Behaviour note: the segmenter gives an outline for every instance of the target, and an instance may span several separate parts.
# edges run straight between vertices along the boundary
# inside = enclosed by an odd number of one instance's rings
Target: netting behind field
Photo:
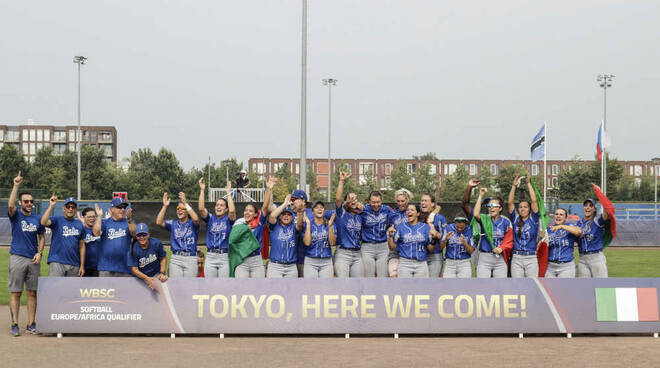
[[[617,236],[611,245],[614,246],[660,246],[660,220],[617,220]]]

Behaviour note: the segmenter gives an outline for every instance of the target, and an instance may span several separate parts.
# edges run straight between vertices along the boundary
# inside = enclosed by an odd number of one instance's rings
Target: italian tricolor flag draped
[[[534,193],[529,195],[535,195],[539,209],[539,215],[541,231],[546,231],[547,226],[550,221],[550,217],[548,216],[544,201],[542,196],[537,188],[534,180],[530,178],[530,182],[533,188]],[[548,260],[548,255],[549,249],[548,244],[546,238],[543,238],[539,243],[537,247],[537,257],[539,266],[539,270],[538,277],[544,277],[547,270]]]
[[[659,321],[658,304],[657,288],[595,288],[597,317],[597,321]]]

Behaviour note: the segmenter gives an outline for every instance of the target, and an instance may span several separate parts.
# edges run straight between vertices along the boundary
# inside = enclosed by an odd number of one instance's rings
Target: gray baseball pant
[[[490,278],[491,276],[494,278],[507,278],[507,266],[502,255],[498,255],[493,253],[485,252],[480,252],[478,256],[477,274],[477,278]]]
[[[265,278],[265,270],[263,261],[261,255],[256,255],[249,257],[245,258],[241,264],[236,267],[235,272],[235,278],[246,278],[250,277],[255,278]]]
[[[538,260],[536,255],[523,255],[513,254],[512,259],[511,272],[512,278],[538,278],[539,269]]]
[[[49,265],[49,277],[78,277],[79,266],[77,266],[55,262],[51,262]]]
[[[399,261],[398,274],[398,278],[428,278],[429,274],[428,265],[426,261],[421,261],[400,257]]]
[[[352,278],[363,277],[364,273],[363,272],[362,256],[359,250],[350,250],[341,248],[337,248],[335,252],[334,265],[335,273],[338,278],[346,278],[350,277]]]
[[[548,266],[545,275],[546,278],[574,278],[576,273],[575,263],[572,260],[571,262],[561,263],[548,262]]]
[[[333,266],[332,262],[332,258],[317,258],[305,257],[304,264],[304,268],[303,272],[305,278],[333,278],[334,274]]]
[[[193,277],[197,277],[198,268],[197,265],[197,255],[190,256],[178,255],[173,254],[170,259],[169,270],[169,278]]]
[[[363,243],[360,250],[363,262],[364,277],[382,277],[388,277],[387,258],[388,260],[389,248],[387,242],[382,242],[380,243]]]
[[[298,278],[298,269],[296,263],[286,264],[281,264],[270,261],[268,264],[266,276],[268,278]]]
[[[427,263],[429,271],[429,277],[433,278],[436,277],[440,277],[443,271],[443,260],[442,253],[435,253],[427,255]]]
[[[456,259],[458,260],[451,259],[447,259],[443,273],[444,278],[472,278],[472,272],[471,259]]]
[[[604,278],[608,277],[608,272],[607,267],[606,258],[603,252],[599,252],[597,253],[580,255],[579,258],[577,270],[577,276],[580,278]]]
[[[206,278],[229,278],[229,264],[228,253],[219,254],[219,253],[207,252],[206,257],[204,268],[204,274]]]

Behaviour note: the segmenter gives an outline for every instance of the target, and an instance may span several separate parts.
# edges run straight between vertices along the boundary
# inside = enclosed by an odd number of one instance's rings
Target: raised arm
[[[231,187],[231,181],[227,181],[226,190],[227,196],[228,212],[228,216],[230,221],[235,221],[236,219],[236,211],[232,196],[230,195]]]
[[[290,205],[290,200],[291,196],[287,195],[285,198],[284,202],[268,215],[268,222],[271,224],[275,224],[277,221],[278,216],[283,212],[286,207]],[[299,218],[300,220],[300,215]]]
[[[262,207],[262,212],[265,217],[270,211],[269,207],[272,203],[273,199],[273,189],[275,185],[276,185],[278,181],[277,179],[273,177],[269,177],[268,181],[266,183],[266,191],[264,195],[264,201]]]
[[[21,171],[19,171],[17,176],[13,179],[13,187],[9,197],[8,206],[8,213],[10,217],[13,217],[16,212],[16,205],[18,190],[23,181],[23,177],[21,175]]]
[[[488,193],[488,189],[483,187],[479,189],[479,194],[476,202],[474,206],[473,217],[477,219],[479,222],[481,209],[484,195]]]
[[[94,236],[100,236],[102,231],[102,225],[103,211],[96,202],[95,205],[95,211],[97,215],[96,218],[95,222],[92,229]]]
[[[395,249],[397,245],[394,241],[393,239],[394,235],[396,232],[396,230],[392,224],[388,230],[387,234],[388,246],[390,250],[391,251],[395,250]]]
[[[330,218],[328,224],[328,241],[330,246],[335,246],[336,244],[336,238],[337,238],[333,228],[334,223],[335,219],[335,213],[333,213]]]
[[[350,178],[351,174],[349,172],[348,174],[340,170],[339,175],[339,182],[337,187],[336,196],[335,201],[336,199],[336,206],[340,208],[343,204],[343,191],[344,183],[346,179]]]
[[[515,192],[518,182],[519,184],[520,179],[520,175],[516,175],[516,177],[515,177],[510,191],[509,194],[507,202],[507,208],[509,213],[513,213],[515,210]]]
[[[157,216],[156,220],[156,224],[161,227],[165,229],[165,221],[164,219],[167,208],[169,205],[171,201],[168,196],[168,192],[164,192],[162,201],[163,205]]]
[[[180,202],[184,204],[186,211],[188,214],[191,220],[193,221],[194,225],[198,226],[199,224],[199,217],[192,207],[187,203],[187,201],[186,196],[184,192],[179,192],[178,195]]]
[[[580,227],[567,225],[563,224],[565,225],[559,225],[553,226],[550,228],[554,231],[562,229],[568,232],[577,237],[581,237],[582,235],[582,230]]]
[[[303,223],[305,222],[307,223],[307,227],[309,227],[309,221],[303,208],[298,214],[297,219],[296,227],[296,231],[301,231],[303,227]]]
[[[53,209],[57,202],[57,197],[55,193],[53,193],[49,201],[49,205],[48,207],[42,216],[40,221],[41,225],[48,227],[52,224],[49,218],[53,210]]]
[[[132,218],[133,208],[127,208],[125,214],[126,212],[126,218],[128,225],[129,232],[131,236],[131,237],[136,238],[136,225],[135,221],[132,221]]]
[[[528,172],[526,172],[527,176],[526,181],[527,179],[527,185],[528,191],[531,201],[531,208],[532,212],[537,213],[539,212],[539,207],[535,192],[531,182],[531,177]]]
[[[302,239],[304,245],[306,246],[310,246],[311,244],[311,223],[309,219],[306,215],[304,211],[303,210],[302,214],[299,214],[298,219],[300,222],[300,218],[303,217],[306,224],[305,231],[305,232]]]
[[[208,212],[206,208],[205,207],[204,195],[205,189],[205,182],[204,178],[200,178],[198,182],[200,188],[200,192],[198,200],[198,208],[201,218],[206,218],[208,214]],[[229,199],[230,195],[228,195]]]
[[[465,213],[468,218],[472,215],[472,209],[470,208],[470,204],[472,189],[479,185],[480,181],[479,180],[471,179],[468,183],[461,203],[461,207]]]

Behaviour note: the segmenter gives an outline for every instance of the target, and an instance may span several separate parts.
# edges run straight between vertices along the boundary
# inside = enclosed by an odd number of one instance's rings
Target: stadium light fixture
[[[328,176],[327,199],[328,203],[331,203],[331,166],[332,168],[331,161],[331,113],[332,101],[331,94],[332,86],[336,86],[338,80],[333,78],[328,78],[322,80],[324,86],[328,86],[328,91],[329,95],[328,100]]]
[[[603,88],[604,97],[603,124],[603,131],[606,132],[606,96],[607,88],[610,88],[612,86],[612,82],[616,75],[610,74],[606,74],[604,73],[597,76],[597,81],[600,87]],[[606,162],[606,154],[604,146],[603,151],[601,163],[601,188],[606,195],[607,191],[607,185]]]
[[[78,85],[77,92],[78,90],[77,111],[77,121],[78,125],[77,134],[77,199],[78,201],[82,200],[81,195],[81,66],[86,64],[88,58],[84,56],[74,56],[73,63],[77,64]]]

